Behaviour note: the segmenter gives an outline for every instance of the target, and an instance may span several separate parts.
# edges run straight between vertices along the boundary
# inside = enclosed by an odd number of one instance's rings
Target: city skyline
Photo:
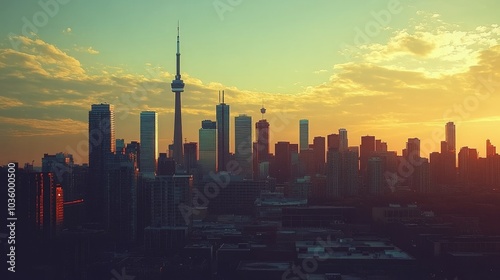
[[[496,24],[494,12],[487,12],[479,19],[474,6],[464,2],[450,10],[448,4],[424,1],[417,3],[403,1],[375,2],[354,10],[350,3],[342,6],[352,18],[346,19],[345,28],[331,29],[338,19],[325,11],[335,13],[336,3],[307,7],[319,13],[288,26],[277,17],[260,23],[248,22],[256,5],[267,5],[273,13],[284,5],[244,2],[221,14],[210,2],[210,11],[202,16],[208,25],[203,27],[195,26],[192,17],[204,12],[183,10],[177,15],[158,19],[151,29],[155,36],[138,36],[142,51],[134,50],[135,42],[125,47],[109,43],[103,35],[125,27],[113,28],[111,16],[106,23],[104,15],[99,12],[94,23],[86,25],[78,20],[69,22],[68,18],[77,13],[82,3],[70,2],[60,5],[44,26],[38,25],[32,16],[45,9],[35,4],[14,3],[2,10],[1,15],[9,22],[1,28],[0,59],[2,112],[0,116],[1,145],[9,148],[1,156],[2,165],[11,160],[40,164],[44,153],[66,152],[74,155],[75,163],[89,162],[85,153],[77,153],[80,143],[88,143],[86,118],[91,105],[105,102],[115,106],[115,136],[128,142],[139,139],[139,115],[141,111],[156,111],[158,115],[159,152],[165,152],[173,137],[174,98],[169,86],[175,72],[175,27],[179,18],[183,27],[183,76],[186,85],[182,103],[184,135],[188,142],[197,141],[201,120],[215,119],[216,94],[221,88],[226,91],[227,104],[231,105],[231,117],[246,114],[256,120],[260,117],[261,100],[265,100],[270,128],[270,152],[274,153],[274,144],[280,141],[299,143],[299,119],[309,119],[309,142],[316,136],[326,136],[344,127],[348,131],[349,146],[359,146],[361,136],[372,135],[387,142],[389,150],[402,151],[408,138],[418,138],[423,142],[430,139],[435,146],[421,156],[429,158],[428,152],[437,151],[445,136],[434,137],[433,130],[443,131],[442,126],[450,121],[456,124],[456,151],[465,146],[477,149],[480,156],[486,156],[485,140],[489,139],[494,144],[500,143],[500,133],[496,128],[500,119],[497,111],[500,68],[498,64],[500,27]],[[234,37],[239,51],[222,47],[223,39],[255,26],[255,31]],[[383,20],[382,15],[389,15],[387,24],[372,36],[366,30]],[[268,38],[277,31],[300,31],[300,38],[295,36]],[[104,31],[89,32],[87,28],[100,23],[105,25]],[[234,127],[230,124],[230,151],[234,153]],[[293,15],[301,4],[291,1],[287,10]],[[24,30],[32,29],[26,21],[36,28],[35,35],[21,36]],[[303,56],[292,65],[285,61],[298,54]],[[482,5],[493,7],[499,3],[481,0]],[[208,30],[214,30],[211,39],[201,33]],[[186,8],[185,4],[174,2],[175,7]],[[197,46],[206,41],[206,50]],[[214,31],[229,32],[223,36]],[[136,12],[139,21],[144,18]]]

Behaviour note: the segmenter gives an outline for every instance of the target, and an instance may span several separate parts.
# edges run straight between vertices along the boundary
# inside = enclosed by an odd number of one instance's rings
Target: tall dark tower
[[[230,106],[224,102],[224,91],[222,91],[222,100],[219,90],[219,100],[220,104],[216,105],[216,115],[217,137],[217,161],[218,171],[226,171],[227,164],[229,161],[229,144],[230,110]]]
[[[175,94],[175,106],[174,129],[174,139],[173,158],[177,164],[183,164],[182,133],[181,106],[181,94],[184,90],[184,83],[181,78],[180,69],[180,42],[179,35],[180,33],[178,24],[177,46],[176,61],[176,75],[174,80],[172,81],[171,86],[172,90]]]

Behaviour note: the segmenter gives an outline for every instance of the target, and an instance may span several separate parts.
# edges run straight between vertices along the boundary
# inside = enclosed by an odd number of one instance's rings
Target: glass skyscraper
[[[252,177],[252,117],[245,115],[240,115],[235,117],[235,159],[238,163],[242,170],[242,174],[241,174],[244,178],[251,179]]]
[[[303,120],[299,120],[299,145],[300,150],[306,150],[309,148],[309,144],[308,139],[309,141],[309,136],[308,129],[309,129],[308,125],[309,123],[307,119],[301,119]]]
[[[140,115],[140,139],[141,147],[140,168],[140,172],[145,176],[152,177],[155,175],[157,168],[158,144],[158,120],[157,113],[152,111],[143,111]]]
[[[202,121],[202,126],[199,130],[199,160],[198,162],[201,167],[203,174],[207,174],[210,172],[216,172],[216,150],[217,146],[216,137],[216,122],[209,120]]]

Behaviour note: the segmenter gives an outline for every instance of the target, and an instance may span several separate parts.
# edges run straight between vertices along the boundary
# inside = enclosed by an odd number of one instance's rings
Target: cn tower
[[[177,32],[178,30],[177,39],[176,67],[176,72],[175,79],[172,81],[171,86],[172,90],[175,94],[175,106],[174,129],[174,136],[173,157],[177,165],[182,165],[183,163],[182,135],[181,105],[181,94],[184,90],[184,83],[181,78],[180,69],[180,32],[179,24],[178,23]]]

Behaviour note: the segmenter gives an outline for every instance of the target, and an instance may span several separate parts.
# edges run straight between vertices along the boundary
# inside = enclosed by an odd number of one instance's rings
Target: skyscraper
[[[267,161],[269,156],[269,127],[270,125],[268,121],[264,119],[263,120],[259,120],[256,124],[256,130],[257,152],[258,152],[257,156],[259,163],[265,161]]]
[[[343,128],[340,128],[339,131],[339,151],[342,152],[349,150],[348,149],[348,141],[347,130]]]
[[[448,122],[446,125],[445,129],[446,129],[445,137],[447,137],[445,139],[448,144],[448,149],[454,153],[456,153],[456,143],[455,130],[455,126],[453,122]]]
[[[374,136],[370,136],[366,135],[368,136],[362,136],[361,138],[360,153],[360,169],[365,183],[367,178],[367,176],[366,178],[367,172],[368,160],[375,151],[376,144],[375,143],[375,138]]]
[[[301,119],[303,120],[299,120],[299,141],[300,151],[305,150],[309,148],[309,141],[308,143],[309,137],[309,127],[308,125],[309,123],[307,119]]]
[[[319,136],[313,138],[313,145],[314,157],[315,165],[314,169],[316,174],[324,174],[325,168],[325,148],[326,144],[325,141],[325,137]]]
[[[226,166],[229,160],[229,143],[230,113],[230,106],[224,103],[224,91],[222,91],[222,99],[219,91],[219,103],[216,107],[216,114],[217,136],[217,165],[218,171],[226,171]]]
[[[235,118],[235,159],[238,163],[242,170],[242,174],[244,178],[251,179],[252,177],[252,166],[251,162],[252,156],[252,120],[250,116],[244,115],[240,115]]]
[[[158,135],[158,122],[157,113],[152,111],[143,111],[140,115],[140,132],[141,154],[140,171],[143,176],[153,177],[157,171]]]
[[[339,150],[340,141],[339,134],[331,134],[327,136],[327,150]]]
[[[178,25],[177,43],[176,64],[176,72],[175,79],[172,81],[171,86],[172,90],[175,94],[175,105],[174,128],[174,138],[173,157],[177,164],[179,165],[183,163],[182,137],[182,131],[181,108],[181,94],[184,90],[184,83],[181,78],[180,69],[180,33]]]
[[[109,104],[102,104],[93,104],[89,113],[89,168],[92,170],[103,170],[105,165],[105,160],[108,155],[115,152],[115,146],[114,113],[114,106]]]
[[[407,158],[408,162],[413,165],[418,165],[421,163],[420,158],[421,160],[420,153],[420,140],[417,138],[409,138],[407,144],[406,143]]]
[[[492,145],[489,139],[487,139],[486,142],[486,153],[487,157],[492,157],[496,155],[496,146]]]
[[[188,174],[192,174],[193,176],[193,169],[196,168],[198,159],[198,143],[194,142],[190,142],[188,143],[184,143],[184,166]]]
[[[216,150],[217,146],[216,137],[216,122],[209,120],[202,121],[202,126],[199,130],[199,164],[201,167],[203,174],[207,174],[210,172],[216,172],[216,167],[217,163],[216,158]]]
[[[108,168],[107,163],[113,155],[115,151],[114,109],[113,105],[107,104],[93,104],[89,113],[89,187],[86,194],[86,207],[88,211],[88,217],[90,222],[100,224],[103,228],[107,229],[109,217],[109,190],[107,186],[107,172]]]
[[[275,161],[276,179],[277,183],[284,183],[289,181],[291,176],[291,151],[289,142],[279,142],[275,144]]]

